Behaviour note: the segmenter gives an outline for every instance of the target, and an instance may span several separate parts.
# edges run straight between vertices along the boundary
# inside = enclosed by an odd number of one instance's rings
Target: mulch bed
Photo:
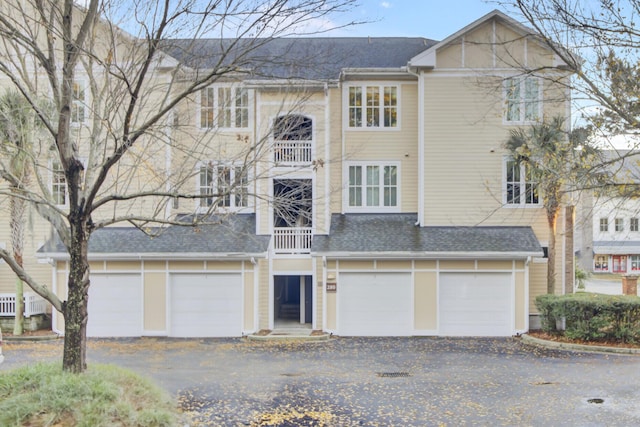
[[[570,339],[561,335],[551,334],[545,332],[540,330],[533,330],[528,332],[530,336],[544,340],[576,344],[596,346],[612,347],[625,348],[640,348],[640,343],[624,343],[613,341],[586,341],[582,340]]]

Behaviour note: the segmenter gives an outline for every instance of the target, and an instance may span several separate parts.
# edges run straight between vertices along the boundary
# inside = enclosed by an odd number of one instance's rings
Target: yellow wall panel
[[[147,272],[144,276],[144,303],[144,331],[166,331],[166,326],[167,318],[166,314],[167,300],[167,293],[166,274],[159,272]]]

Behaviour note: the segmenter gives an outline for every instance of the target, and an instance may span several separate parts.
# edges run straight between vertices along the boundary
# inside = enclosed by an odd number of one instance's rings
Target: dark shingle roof
[[[531,228],[527,227],[493,226],[467,226],[419,227],[415,225],[417,218],[417,214],[333,214],[330,235],[313,237],[312,253],[319,254],[342,253],[383,253],[391,255],[395,253],[411,253],[415,255],[430,255],[438,253],[444,255],[476,253],[495,254],[509,256],[542,255],[542,249]]]
[[[338,79],[341,70],[348,68],[395,68],[406,66],[411,58],[434,45],[436,41],[420,37],[342,38],[284,38],[262,39],[176,39],[163,42],[162,50],[184,64],[195,69],[208,69],[233,63],[248,71],[256,78],[294,78],[318,80]],[[222,58],[221,52],[227,52],[226,58]]]
[[[220,254],[257,254],[266,253],[270,240],[270,236],[256,236],[255,231],[255,214],[239,214],[227,218],[209,221],[197,226],[169,226],[156,236],[152,237],[133,227],[110,227],[96,230],[91,236],[89,243],[89,253],[90,257],[98,258],[102,255],[124,254],[147,255],[152,254],[156,255],[187,254],[211,255]],[[38,251],[41,256],[63,255],[67,252],[58,237],[50,240]],[[156,228],[149,230],[153,233],[161,230]]]

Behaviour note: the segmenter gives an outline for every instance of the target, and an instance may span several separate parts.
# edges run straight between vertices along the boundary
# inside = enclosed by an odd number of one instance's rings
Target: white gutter
[[[213,253],[208,253],[93,253],[89,253],[88,257],[88,261],[114,260],[123,261],[154,260],[217,260],[221,259],[228,260],[250,260],[253,258],[267,258],[267,252],[257,253]],[[36,258],[41,258],[50,259],[58,261],[66,261],[70,258],[68,253],[65,252],[61,253],[40,253],[36,254]]]
[[[424,225],[424,211],[425,181],[424,177],[425,169],[425,148],[424,109],[424,82],[421,77],[423,73],[413,72],[407,66],[407,72],[412,75],[416,76],[418,80],[418,148],[419,152],[418,159],[418,183],[419,187],[418,192],[418,217],[415,226],[420,226]]]
[[[402,258],[425,259],[498,259],[526,259],[530,257],[539,257],[543,256],[543,252],[451,252],[399,252],[388,253],[390,252],[312,252],[310,256],[321,256],[327,258],[375,259],[398,259]]]

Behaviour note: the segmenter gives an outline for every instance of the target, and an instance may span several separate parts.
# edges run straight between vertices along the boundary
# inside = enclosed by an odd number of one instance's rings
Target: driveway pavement
[[[194,415],[193,425],[232,426],[254,425],[405,426],[511,425],[526,426],[619,426],[640,425],[640,356],[627,356],[564,352],[528,347],[517,339],[383,338],[340,338],[322,342],[256,342],[239,339],[180,340],[146,338],[142,339],[90,340],[88,348],[88,363],[112,363],[128,368],[152,379],[179,399],[180,404]],[[39,343],[4,343],[5,363],[0,366],[0,372],[27,363],[61,358],[62,340]]]

